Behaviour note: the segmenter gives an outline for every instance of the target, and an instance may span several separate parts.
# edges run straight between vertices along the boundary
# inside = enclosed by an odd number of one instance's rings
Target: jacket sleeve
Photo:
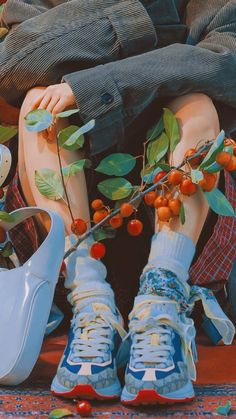
[[[75,95],[82,119],[86,122],[92,118],[96,118],[96,126],[90,136],[91,149],[92,153],[97,153],[123,140],[122,136],[130,123],[137,118],[152,101],[159,98],[171,98],[189,93],[200,92],[207,94],[214,100],[221,102],[234,108],[236,113],[236,1],[197,0],[189,1],[187,12],[187,23],[190,29],[187,44],[175,44],[116,62],[98,66],[88,70],[78,72],[64,76],[64,80],[70,85]],[[209,6],[207,10],[204,4]]]
[[[9,28],[9,29],[16,26],[24,21],[36,16],[47,11],[55,6],[65,2],[67,0],[35,0],[31,1],[25,0],[7,0],[6,4],[4,5],[4,9],[2,14],[0,18],[0,25]]]

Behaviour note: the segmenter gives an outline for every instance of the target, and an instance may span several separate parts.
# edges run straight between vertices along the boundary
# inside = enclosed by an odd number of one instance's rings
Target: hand
[[[62,83],[60,84],[52,85],[43,90],[41,94],[36,101],[32,103],[32,109],[44,109],[48,111],[54,115],[61,112],[70,107],[76,106],[76,100],[72,90],[70,86],[66,83]]]

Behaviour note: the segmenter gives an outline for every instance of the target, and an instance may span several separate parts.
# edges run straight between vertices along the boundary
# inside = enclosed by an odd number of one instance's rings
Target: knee
[[[20,117],[24,118],[26,114],[32,110],[32,106],[33,104],[41,94],[43,89],[44,90],[46,89],[43,87],[35,87],[31,89],[27,92],[27,93],[21,107],[21,112]]]

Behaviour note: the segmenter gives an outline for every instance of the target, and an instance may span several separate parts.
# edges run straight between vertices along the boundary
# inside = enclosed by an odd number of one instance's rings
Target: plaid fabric
[[[218,216],[213,233],[205,245],[197,260],[190,269],[190,279],[191,283],[209,287],[215,291],[220,290],[226,283],[231,272],[233,263],[236,257],[236,218],[232,217]],[[25,262],[38,247],[42,239],[36,221],[32,218],[11,230],[11,239],[15,248],[18,257],[21,263]],[[26,206],[25,202],[18,185],[18,177],[17,174],[8,188],[6,200],[6,210],[9,211]],[[225,195],[236,210],[236,193],[233,180],[229,173],[225,172]]]
[[[190,268],[190,277],[192,283],[204,286],[209,286],[215,291],[216,291],[222,288],[226,282],[232,269],[233,264],[236,257],[236,217],[232,217],[218,216],[217,222],[216,222],[213,233],[195,264]],[[229,173],[225,171],[225,195],[236,211],[236,193],[233,179]]]

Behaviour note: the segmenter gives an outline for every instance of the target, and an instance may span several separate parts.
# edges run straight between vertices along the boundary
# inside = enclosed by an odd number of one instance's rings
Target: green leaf
[[[178,123],[176,118],[172,112],[167,108],[164,108],[164,112],[163,116],[164,124],[165,131],[169,139],[170,145],[170,150],[172,153],[175,149],[180,140],[180,132]]]
[[[200,180],[201,181],[204,177],[202,171],[192,169],[191,172],[191,178],[193,183],[198,184]]]
[[[4,211],[0,211],[0,221],[4,221],[8,223],[11,223],[15,221],[15,217],[13,215],[9,214],[8,213]]]
[[[166,134],[162,132],[162,135],[157,139],[149,144],[147,148],[147,156],[148,162],[151,166],[152,165],[156,163],[162,159],[166,154],[168,150],[169,146],[169,140]]]
[[[218,172],[224,168],[216,162],[213,162],[212,164],[204,168],[205,171],[209,173],[214,173]]]
[[[216,139],[213,143],[204,159],[200,165],[200,168],[204,168],[211,165],[211,164],[215,162],[215,158],[218,152],[222,151],[224,147],[224,144],[225,132],[222,130],[219,134]]]
[[[91,167],[91,161],[88,159],[82,159],[73,163],[62,168],[62,172],[64,176],[73,176],[77,174],[77,173],[81,171],[85,168],[87,168]]]
[[[12,255],[13,253],[13,246],[11,242],[7,242],[3,249],[1,249],[0,253],[2,257],[8,257]]]
[[[0,144],[2,144],[8,141],[12,138],[17,134],[18,130],[16,126],[4,126],[0,125]]]
[[[92,120],[80,128],[76,126],[73,125],[68,127],[61,131],[60,131],[58,136],[59,144],[62,148],[69,150],[77,150],[81,148],[84,144],[84,134],[91,130],[95,125],[95,120]]]
[[[135,166],[136,162],[136,160],[132,155],[124,153],[113,153],[115,154],[111,154],[103,159],[95,170],[98,172],[111,176],[111,175],[118,176],[122,176],[127,174],[132,171]]]
[[[60,408],[62,409],[55,409],[51,411],[48,417],[50,418],[48,419],[58,419],[69,416],[74,416],[74,414],[69,410],[65,408]]]
[[[99,191],[106,197],[112,200],[117,200],[122,199],[128,196],[131,192],[133,188],[131,183],[124,178],[110,178],[112,179],[107,179],[101,182],[97,185]]]
[[[70,125],[64,129],[59,132],[58,137],[59,146],[67,150],[73,151],[78,149],[82,147],[84,143],[84,136],[78,136],[79,127],[75,125]],[[72,138],[74,142],[74,144],[70,145],[68,145],[68,141]]]
[[[35,171],[35,183],[38,189],[41,194],[49,199],[54,200],[59,200],[63,198],[64,190],[61,178],[60,177],[57,173],[50,169],[43,169],[39,171]]]
[[[221,406],[218,406],[216,409],[217,414],[219,415],[228,416],[230,412],[232,405],[231,401],[227,401],[225,405]]]
[[[180,213],[180,220],[182,225],[185,224],[186,217],[185,216],[185,211],[183,202],[181,202]]]
[[[147,139],[148,141],[152,141],[159,137],[162,133],[164,129],[164,124],[162,116],[161,118],[155,126],[148,131],[147,135]]]
[[[79,112],[79,109],[73,109],[69,110],[66,111],[62,112],[61,112],[55,115],[59,118],[65,118],[70,117],[70,116]]]
[[[39,132],[49,128],[53,121],[53,117],[51,113],[46,110],[42,109],[38,109],[32,111],[27,114],[25,118],[27,130],[31,132]]]
[[[232,206],[229,202],[225,196],[219,189],[215,188],[212,191],[208,192],[204,192],[204,194],[206,198],[211,209],[217,214],[225,216],[235,216],[235,212]]]
[[[101,241],[107,239],[113,239],[116,235],[117,230],[109,226],[105,226],[101,228],[98,228],[100,229],[94,231],[93,236],[95,241]]]
[[[163,163],[159,163],[158,166],[162,171],[170,172],[169,171],[171,170],[171,166],[168,164]]]

